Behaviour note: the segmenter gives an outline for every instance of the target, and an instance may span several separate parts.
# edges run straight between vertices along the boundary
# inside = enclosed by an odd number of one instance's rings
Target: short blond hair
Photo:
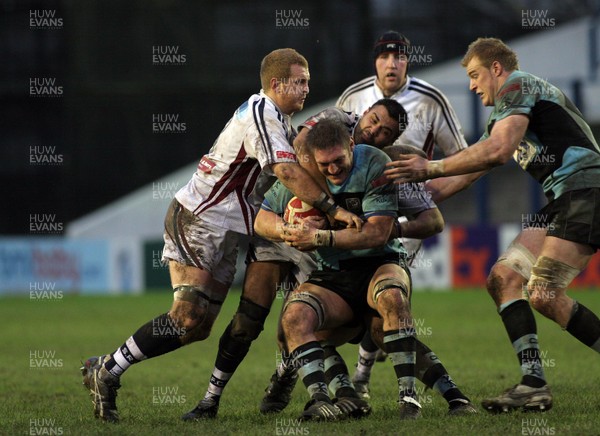
[[[517,54],[501,40],[497,38],[478,38],[469,45],[468,49],[461,62],[462,67],[466,67],[472,59],[476,57],[484,67],[489,68],[494,61],[498,61],[506,70],[511,71],[518,70],[519,66]]]
[[[277,78],[278,80],[290,78],[291,73],[291,66],[296,64],[308,69],[308,63],[305,57],[292,48],[284,48],[272,51],[262,59],[260,72],[261,86],[265,91],[269,89],[271,78]]]

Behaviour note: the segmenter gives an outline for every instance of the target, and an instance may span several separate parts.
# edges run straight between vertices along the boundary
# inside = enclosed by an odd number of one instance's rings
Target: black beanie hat
[[[373,51],[375,60],[380,54],[388,52],[402,53],[406,53],[408,47],[410,47],[410,41],[403,35],[395,31],[387,31],[376,40]]]

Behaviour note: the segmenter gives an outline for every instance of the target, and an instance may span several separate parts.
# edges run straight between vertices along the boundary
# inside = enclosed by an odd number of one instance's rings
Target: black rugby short
[[[351,307],[356,321],[361,321],[366,313],[372,310],[367,302],[367,295],[369,283],[377,269],[381,266],[389,263],[400,265],[407,273],[410,280],[410,272],[403,257],[396,253],[375,257],[362,257],[340,262],[340,270],[326,269],[328,270],[317,270],[312,272],[307,282],[327,289],[339,295]]]
[[[547,235],[591,246],[595,250],[600,249],[600,188],[586,188],[588,189],[576,190],[567,192],[550,202],[535,215],[543,222]]]

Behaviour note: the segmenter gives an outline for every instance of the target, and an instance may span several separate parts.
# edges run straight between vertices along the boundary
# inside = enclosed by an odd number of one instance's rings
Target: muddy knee
[[[492,267],[492,268],[487,278],[486,284],[486,288],[489,294],[498,307],[502,301],[502,295],[504,287],[504,280],[502,275],[498,270],[501,268],[497,268],[497,264]]]
[[[523,298],[523,287],[530,277],[535,260],[535,256],[526,247],[519,243],[513,241],[493,266],[487,279],[486,286],[488,292],[498,307],[507,299]],[[506,297],[505,293],[512,293]]]
[[[187,285],[182,285],[174,287],[174,305],[169,313],[174,322],[180,327],[185,329],[190,332],[203,323],[207,314],[207,310],[209,305],[209,298],[203,287]]]
[[[314,331],[321,329],[325,321],[325,312],[322,302],[315,296],[305,292],[294,292],[288,299],[283,309],[282,324],[283,331],[286,337],[300,326],[304,325],[306,318],[306,309],[313,311],[316,317],[317,323]]]
[[[373,291],[373,300],[377,307],[379,313],[386,319],[393,317],[408,317],[410,310],[409,290],[407,284],[397,277],[384,277],[374,284]]]

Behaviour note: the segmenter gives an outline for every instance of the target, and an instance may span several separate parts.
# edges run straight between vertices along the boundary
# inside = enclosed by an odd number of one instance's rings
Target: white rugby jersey
[[[415,146],[423,150],[431,160],[436,143],[446,157],[467,147],[459,120],[454,110],[447,99],[441,91],[424,81],[408,75],[406,84],[393,95],[389,97],[399,102],[405,109],[408,114],[408,127],[395,143]],[[349,111],[361,114],[379,99],[385,98],[381,90],[375,83],[376,76],[370,76],[348,87],[339,98],[336,105],[345,111]]]
[[[271,99],[261,90],[259,94],[254,94],[236,110],[233,116],[228,122],[207,154],[202,157],[190,181],[176,193],[175,198],[186,208],[210,223],[226,229],[245,234],[253,234],[254,219],[265,193],[276,179],[269,165],[277,163],[288,163],[297,161],[292,144],[296,133],[291,124],[291,117],[282,113]]]

